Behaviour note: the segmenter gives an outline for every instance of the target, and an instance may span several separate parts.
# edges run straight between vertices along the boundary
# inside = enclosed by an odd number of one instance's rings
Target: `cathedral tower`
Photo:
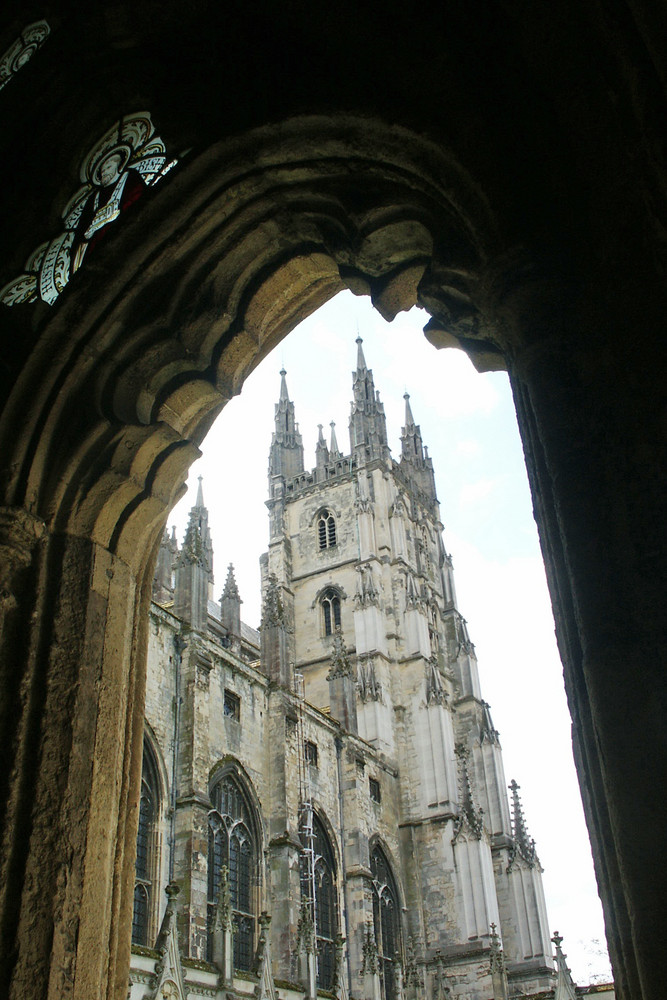
[[[384,819],[384,846],[398,868],[406,916],[404,932],[422,957],[427,978],[437,976],[440,961],[464,978],[480,975],[479,968],[501,944],[510,981],[523,990],[550,986],[553,972],[539,863],[524,843],[521,823],[511,821],[499,740],[481,691],[474,645],[456,602],[452,561],[444,547],[433,466],[406,393],[400,460],[391,458],[384,409],[358,337],[350,417],[350,454],[341,456],[334,433],[328,446],[320,425],[313,470],[304,473],[302,440],[293,429],[293,404],[288,401],[283,372],[270,460],[271,542],[263,563],[264,591],[280,592],[295,671],[304,679],[305,700],[336,719],[342,729],[372,749],[376,763],[365,776],[374,810]],[[356,793],[340,791],[345,820],[348,904],[372,923],[367,890],[368,873],[378,861]],[[359,973],[368,967],[368,941],[353,936],[349,943],[351,969]],[[297,471],[289,478],[282,463],[284,444],[277,424],[285,419]]]

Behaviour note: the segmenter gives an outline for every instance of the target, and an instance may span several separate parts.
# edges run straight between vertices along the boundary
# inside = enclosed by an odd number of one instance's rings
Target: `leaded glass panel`
[[[209,815],[208,934],[207,957],[212,960],[212,936],[213,924],[220,885],[220,875],[223,864],[227,866],[230,898],[234,923],[234,967],[248,972],[253,966],[255,925],[253,898],[253,874],[257,861],[257,856],[250,809],[242,789],[233,777],[227,776],[212,788],[211,797],[214,808]]]
[[[380,847],[376,846],[371,854],[371,869],[373,876],[373,907],[374,927],[383,995],[384,1000],[396,1000],[396,977],[395,964],[396,956],[401,950],[401,941],[398,894],[395,881],[386,857]]]

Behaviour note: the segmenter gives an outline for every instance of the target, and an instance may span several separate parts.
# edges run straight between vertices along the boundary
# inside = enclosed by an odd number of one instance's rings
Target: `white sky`
[[[598,977],[611,978],[590,849],[572,757],[570,727],[551,610],[509,383],[505,373],[478,374],[462,351],[434,351],[421,333],[429,315],[416,309],[386,325],[367,299],[342,293],[301,324],[248,378],[241,396],[231,400],[205,440],[202,458],[191,469],[188,494],[171,513],[180,545],[195,494],[198,475],[202,475],[214,546],[215,597],[222,593],[229,561],[233,563],[243,603],[242,618],[256,628],[260,619],[259,557],[268,544],[267,479],[268,455],[283,364],[304,442],[306,468],[314,467],[317,424],[322,423],[328,441],[330,420],[335,420],[340,451],[349,453],[348,421],[357,332],[363,337],[365,356],[386,409],[389,445],[398,457],[406,388],[410,394],[412,410],[433,460],[446,548],[453,556],[459,609],[466,619],[478,656],[482,690],[500,734],[507,779],[519,782],[527,824],[541,860],[551,932],[560,931],[575,981],[582,986]]]

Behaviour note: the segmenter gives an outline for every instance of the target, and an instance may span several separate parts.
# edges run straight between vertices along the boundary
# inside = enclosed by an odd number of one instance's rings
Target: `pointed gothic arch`
[[[144,735],[136,851],[132,928],[132,940],[134,944],[151,947],[157,935],[160,904],[161,865],[162,855],[161,821],[164,810],[164,784],[161,778],[158,752],[153,740],[147,731]]]
[[[396,1000],[398,983],[396,971],[396,962],[403,959],[403,934],[399,888],[388,854],[380,839],[376,838],[369,846],[369,857],[372,876],[373,924],[383,1000]]]
[[[208,816],[208,876],[207,957],[211,962],[213,954],[213,930],[223,879],[229,894],[233,927],[233,967],[247,973],[252,969],[258,937],[257,932],[260,905],[262,850],[262,830],[252,786],[235,761],[213,770],[209,791],[212,807]]]
[[[312,846],[302,828],[301,841],[305,850],[300,859],[301,889],[302,899],[310,899],[310,877],[314,882],[314,898],[311,902],[314,920],[317,962],[317,985],[319,989],[334,990],[336,974],[336,939],[340,931],[339,877],[340,869],[332,830],[324,814],[317,810],[312,810]],[[313,850],[312,875],[308,873],[308,849]]]
[[[12,884],[24,886],[2,922],[14,934],[27,913],[44,968],[55,930],[82,940],[77,977],[99,978],[87,955],[111,955],[102,975],[116,992],[126,985],[124,952],[98,913],[131,914],[129,804],[138,800],[141,751],[142,618],[155,543],[206,426],[263,352],[342,283],[371,294],[386,315],[417,297],[436,318],[430,334],[442,344],[458,341],[484,365],[509,360],[543,536],[572,704],[579,765],[619,971],[628,992],[663,975],[650,961],[659,914],[641,903],[657,894],[645,860],[665,853],[649,809],[638,819],[636,790],[648,759],[665,760],[652,709],[665,682],[649,665],[660,634],[644,610],[664,606],[648,589],[662,514],[653,476],[653,409],[637,423],[628,397],[657,400],[651,338],[632,334],[657,329],[664,310],[654,259],[644,247],[660,216],[634,207],[654,204],[655,179],[651,145],[636,142],[658,101],[627,100],[625,70],[639,61],[652,22],[627,9],[627,32],[609,31],[603,15],[587,12],[581,52],[606,59],[616,86],[591,87],[589,116],[612,120],[607,96],[618,106],[619,124],[599,158],[583,101],[568,115],[566,94],[549,82],[572,77],[536,66],[535,25],[527,12],[519,32],[508,12],[473,32],[460,22],[449,34],[451,73],[417,91],[375,86],[367,115],[354,124],[344,114],[317,133],[312,121],[300,131],[284,123],[303,103],[278,94],[261,140],[249,156],[245,138],[205,146],[210,134],[268,119],[265,106],[198,129],[173,117],[185,145],[200,142],[189,168],[141,209],[141,225],[125,229],[100,251],[99,266],[73,281],[54,314],[9,324],[11,397],[0,422],[0,448],[8,475],[2,492],[3,590],[8,599],[7,677],[39,677],[27,716],[10,684],[7,746],[18,749],[16,794],[8,794],[10,828],[23,829],[28,816],[49,816],[54,771],[68,784],[63,800],[82,804],[76,823],[66,808],[61,824],[35,825],[29,847],[11,845]],[[147,55],[121,5],[119,17],[90,35],[89,66],[112,45],[128,52],[128,77],[98,106],[88,101],[67,142],[87,142],[126,109],[115,107]],[[53,165],[79,161],[69,144],[26,172],[23,194],[6,207],[19,261],[25,260],[23,216],[44,217],[63,181]],[[506,143],[507,118],[496,128],[497,96],[468,86],[468,35],[508,58],[494,67],[510,95],[502,110],[524,107],[526,94],[547,94],[546,109],[536,100],[518,121],[517,143]],[[46,119],[50,135],[68,135],[68,116],[83,95],[63,66],[52,96],[45,85],[15,121]],[[650,681],[633,726],[607,692],[621,690],[633,656]],[[467,170],[458,165],[449,143],[458,117],[442,122],[443,79],[450,107],[457,104]],[[615,174],[613,190],[631,191],[614,231],[614,196],[607,210],[598,165]],[[625,524],[611,498],[625,488],[628,510],[645,509],[646,524]],[[76,79],[80,29],[57,37]],[[93,723],[68,693],[101,691]],[[601,447],[589,427],[609,420],[619,455]],[[79,858],[64,887],[44,858]],[[223,201],[242,224],[235,234],[219,226]],[[11,946],[23,963],[18,981],[35,981],[30,959]],[[347,197],[337,188],[336,159],[351,182]],[[142,73],[143,80],[167,81],[155,62]],[[554,15],[554,48],[570,52]],[[377,125],[384,108],[386,122],[408,121],[413,131]],[[566,158],[590,134],[589,156]],[[163,109],[178,103],[176,90],[160,94]],[[634,144],[631,156],[619,156],[619,135]],[[28,879],[33,851],[44,879]],[[587,333],[593,333],[591,353],[581,360]],[[625,640],[608,624],[625,620]],[[589,177],[598,202],[585,201]],[[70,629],[73,607],[81,628]]]

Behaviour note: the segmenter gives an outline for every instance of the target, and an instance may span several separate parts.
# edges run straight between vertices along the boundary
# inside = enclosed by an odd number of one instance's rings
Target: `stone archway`
[[[206,429],[255,364],[305,315],[345,285],[370,294],[386,317],[416,302],[419,283],[452,297],[468,323],[474,310],[466,286],[493,243],[491,214],[470,180],[433,146],[401,131],[366,121],[307,119],[215,146],[180,170],[141,215],[148,238],[138,244],[129,226],[76,277],[47,321],[5,411],[0,437],[11,471],[5,494],[4,548],[10,556],[5,565],[7,668],[17,678],[5,721],[14,734],[16,776],[10,792],[12,830],[26,833],[9,845],[6,886],[22,886],[22,893],[6,893],[5,926],[17,949],[15,969],[5,972],[10,996],[121,996],[126,982],[135,799],[141,758],[145,609],[156,541]],[[21,630],[31,615],[41,627],[12,642],[11,625]]]
[[[566,446],[571,439],[591,441],[586,409],[605,410],[604,383],[587,373],[579,334],[586,323],[573,307],[581,293],[552,261],[504,244],[482,192],[442,149],[399,128],[347,117],[297,120],[212,146],[180,169],[141,212],[142,238],[128,225],[79,274],[44,325],[0,421],[0,447],[10,470],[2,502],[5,730],[10,735],[4,770],[7,838],[2,903],[7,964],[2,981],[11,997],[124,997],[128,962],[135,805],[141,762],[145,613],[156,542],[206,429],[252,368],[305,315],[344,286],[368,293],[386,318],[417,301],[434,316],[429,335],[437,344],[460,342],[481,368],[508,365],[515,392],[567,670],[580,765],[621,990],[635,987],[641,935],[650,951],[654,939],[637,900],[651,888],[632,854],[622,854],[630,832],[622,814],[629,797],[612,777],[631,741],[614,748],[619,706],[606,700],[599,662],[607,639],[603,621],[622,598],[605,591],[603,610],[591,605],[585,579],[617,527],[610,523],[593,541],[594,493],[609,471]],[[586,649],[581,638],[598,624],[606,641]],[[625,646],[609,655],[612,674],[621,674]],[[633,905],[639,922],[631,929],[628,912]]]

